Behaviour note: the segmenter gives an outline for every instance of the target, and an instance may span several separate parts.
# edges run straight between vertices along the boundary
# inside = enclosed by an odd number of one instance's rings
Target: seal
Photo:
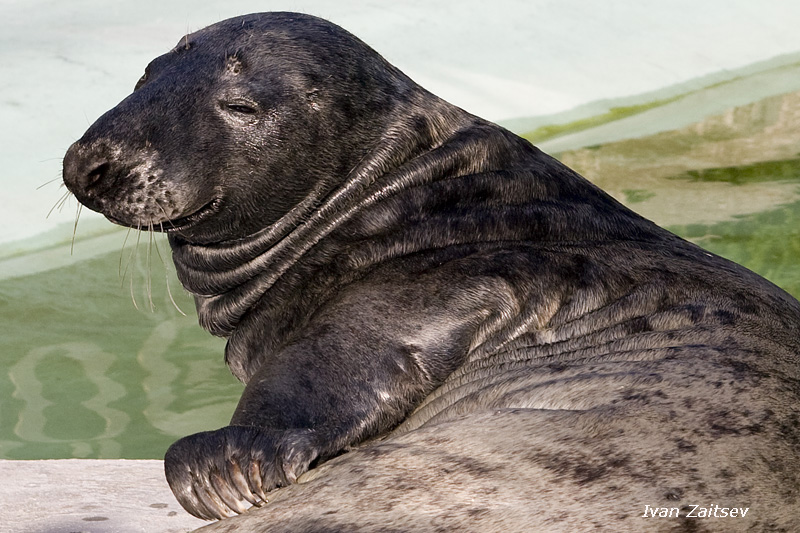
[[[727,519],[722,529],[800,530],[800,366],[800,303],[758,275],[685,241],[632,212],[580,176],[511,132],[451,105],[424,90],[353,35],[322,19],[294,13],[261,13],[225,20],[183,38],[173,50],[151,62],[132,94],[97,120],[64,156],[64,182],[81,203],[119,224],[167,232],[180,282],[195,298],[201,326],[227,339],[225,362],[246,387],[228,427],[184,437],[166,451],[165,474],[179,502],[195,516],[214,520],[262,507],[214,526],[226,531],[523,530],[706,530],[690,517],[646,518],[645,508],[750,508],[746,515]]]

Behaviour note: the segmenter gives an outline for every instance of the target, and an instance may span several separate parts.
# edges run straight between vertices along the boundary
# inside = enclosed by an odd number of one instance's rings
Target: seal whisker
[[[118,269],[118,275],[122,281],[123,280],[128,268],[129,263],[126,263],[125,270],[123,273],[122,267],[123,257],[126,245],[132,229],[131,227],[128,227],[122,246],[120,253]]]
[[[39,190],[52,183],[57,181],[61,181],[60,187],[64,187],[63,179],[60,175],[56,177],[41,184],[41,185],[37,186],[35,190]]]
[[[76,213],[75,221],[73,226],[73,230],[70,251],[70,255],[72,255],[74,248],[75,241],[78,223],[79,219],[82,209],[82,204],[78,202]]]
[[[151,260],[152,256],[153,234],[153,227],[152,222],[149,223],[147,228],[148,238],[148,242],[146,254],[146,271],[145,286],[149,304],[150,311],[154,313],[155,308],[152,297],[152,262]]]
[[[69,201],[69,199],[72,195],[70,194],[68,195],[64,195],[61,200],[58,206],[59,211],[60,213],[63,209],[64,205]]]
[[[166,211],[158,200],[155,200],[155,203],[164,215],[165,220],[159,223],[162,233],[164,232],[164,222],[166,222],[172,227],[174,227],[174,225]]]
[[[55,203],[48,212],[45,218],[48,219],[54,210],[58,209],[60,211],[69,198],[73,194],[68,189]]]
[[[168,296],[173,306],[181,315],[186,316],[186,313],[179,307],[174,298],[172,294],[170,284],[169,267],[163,256],[160,251],[157,240],[155,240],[154,243],[156,252],[161,262],[164,267],[165,275],[165,283]],[[159,223],[161,233],[163,233],[163,223]]]
[[[137,256],[141,237],[141,226],[140,222],[137,226],[137,239],[130,260],[131,265],[135,260]],[[140,310],[136,301],[133,286],[134,270],[135,266],[134,264],[131,270],[131,274],[129,282],[131,298],[135,309]]]

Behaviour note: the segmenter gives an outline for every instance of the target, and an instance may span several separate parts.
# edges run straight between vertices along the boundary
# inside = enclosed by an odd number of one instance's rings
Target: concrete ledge
[[[69,459],[65,460],[20,461],[0,460],[0,531],[10,533],[174,533],[190,531],[208,523],[191,516],[182,509],[170,491],[163,474],[163,462],[158,460],[91,460]]]

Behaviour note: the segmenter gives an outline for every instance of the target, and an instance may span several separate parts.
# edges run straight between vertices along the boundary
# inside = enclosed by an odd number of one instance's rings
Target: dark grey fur
[[[226,20],[183,38],[174,50],[152,61],[134,93],[98,120],[66,153],[63,181],[82,203],[120,224],[168,231],[179,279],[195,297],[202,327],[228,339],[226,362],[247,386],[229,427],[183,438],[166,452],[166,476],[177,498],[191,514],[219,519],[270,499],[266,507],[214,526],[216,531],[503,531],[800,530],[800,419],[799,412],[800,303],[778,288],[744,268],[702,250],[629,211],[581,177],[510,132],[456,108],[425,91],[353,36],[326,21],[299,14],[267,13]],[[693,504],[751,508],[745,519],[642,519],[644,507],[683,507]]]

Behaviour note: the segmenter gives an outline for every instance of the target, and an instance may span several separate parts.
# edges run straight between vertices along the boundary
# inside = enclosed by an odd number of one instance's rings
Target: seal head
[[[166,231],[192,243],[209,243],[243,238],[271,225],[296,206],[319,203],[381,141],[391,120],[397,118],[397,101],[407,101],[418,88],[359,40],[344,31],[333,32],[325,21],[293,14],[273,14],[269,17],[247,16],[223,22],[184,37],[173,50],[151,62],[131,95],[99,119],[68,151],[64,161],[64,182],[83,204],[106,215],[113,222],[133,227]]]

